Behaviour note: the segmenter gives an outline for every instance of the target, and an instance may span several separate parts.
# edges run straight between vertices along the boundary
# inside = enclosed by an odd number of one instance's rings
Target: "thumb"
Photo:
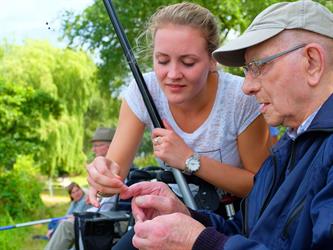
[[[160,212],[160,213],[164,213],[169,211],[173,209],[170,208],[170,204],[171,204],[168,198],[156,195],[144,195],[136,197],[134,201],[136,205],[142,209],[145,208],[152,208]]]
[[[100,205],[98,200],[97,199],[97,193],[96,189],[95,189],[92,187],[90,187],[88,192],[87,203],[89,203],[93,205],[93,206],[98,208]]]
[[[112,161],[110,166],[111,170],[111,173],[114,175],[118,177],[120,177],[120,167],[116,162]]]
[[[173,128],[172,127],[166,119],[163,119],[163,123],[164,127],[168,130],[172,130],[173,132]]]

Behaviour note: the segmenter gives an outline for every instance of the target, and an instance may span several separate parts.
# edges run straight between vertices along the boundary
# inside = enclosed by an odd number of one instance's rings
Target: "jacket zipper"
[[[282,233],[282,237],[287,240],[289,228],[292,222],[298,217],[302,210],[305,204],[306,197],[303,198],[303,199],[293,211],[289,217],[284,228]]]
[[[289,169],[293,169],[293,165],[295,165],[295,141],[293,141],[292,144],[291,152],[289,161],[282,171],[279,179],[277,181],[276,179],[277,165],[277,161],[275,156],[273,156],[274,166],[274,174],[272,184],[269,192],[265,199],[264,204],[261,209],[260,212],[259,217],[260,217],[270,202],[273,196],[276,193],[277,189],[273,194],[273,186],[274,188],[277,184],[278,185],[278,189],[285,178],[286,170]]]
[[[272,155],[274,165],[273,168],[273,174],[272,183],[269,188],[269,191],[260,210],[259,217],[257,218],[261,218],[260,217],[270,202],[274,186],[276,181],[277,163],[276,156]],[[290,224],[296,215],[300,212],[304,205],[305,202],[305,198],[299,205],[293,212],[293,213],[289,218],[285,227],[283,231],[283,235],[287,236],[288,232],[288,228]],[[291,164],[295,165],[295,141],[299,139],[297,136],[296,140],[292,142],[291,157],[291,158],[287,166],[281,174],[285,174],[286,169],[290,169]],[[248,224],[247,226],[248,221],[246,217],[248,212],[247,205],[247,203],[245,203],[243,223],[247,223],[243,225],[243,231],[246,236],[249,232],[248,231]],[[304,136],[304,134],[307,134],[311,132],[327,132],[332,133],[333,129],[329,128],[331,129],[310,129],[306,131],[301,135],[299,136]],[[332,225],[332,239],[333,237],[333,223]]]
[[[248,213],[247,198],[246,198],[242,200],[241,206],[242,214],[243,214],[242,221],[242,234],[247,237],[248,235]]]

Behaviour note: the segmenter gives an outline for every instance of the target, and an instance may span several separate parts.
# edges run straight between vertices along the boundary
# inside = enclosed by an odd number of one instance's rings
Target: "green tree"
[[[128,74],[128,68],[119,43],[106,11],[102,0],[95,0],[93,4],[85,9],[82,13],[76,15],[72,12],[68,11],[64,13],[64,18],[62,26],[63,34],[69,41],[69,46],[76,47],[81,46],[90,50],[97,54],[100,60],[99,65],[99,74],[102,80],[101,84],[105,89],[109,89],[111,84],[111,89],[116,89],[126,81],[120,79]],[[227,38],[231,31],[237,34],[244,31],[257,14],[265,8],[273,3],[279,2],[279,0],[193,0],[188,2],[194,2],[206,7],[211,10],[216,17],[220,25],[221,33],[221,43]],[[144,30],[145,24],[151,14],[155,12],[158,7],[183,1],[171,0],[154,0],[156,1],[144,0],[139,1],[133,0],[112,0],[121,23],[124,29],[129,41],[134,49],[136,48],[136,40]],[[333,10],[333,2],[330,0],[317,0],[332,10]],[[147,61],[143,61],[140,65],[142,71],[149,69],[150,65]]]
[[[0,80],[0,163],[0,168],[11,169],[18,155],[28,155],[33,154],[37,156],[43,151],[43,141],[40,137],[40,132],[41,124],[52,116],[57,119],[61,113],[60,103],[47,93],[40,90],[35,90],[30,87],[26,87],[4,82],[4,80]]]
[[[1,154],[0,165],[14,163],[17,155],[31,153],[42,172],[51,177],[60,172],[79,173],[83,171],[86,160],[86,156],[83,151],[83,147],[86,124],[85,117],[89,109],[101,95],[97,88],[96,67],[91,58],[85,52],[68,49],[60,49],[54,48],[45,42],[27,41],[24,46],[4,45],[2,49],[3,54],[0,60],[0,75],[7,84],[3,84],[3,91],[1,91],[1,131],[3,135],[0,139],[0,145],[12,154]]]

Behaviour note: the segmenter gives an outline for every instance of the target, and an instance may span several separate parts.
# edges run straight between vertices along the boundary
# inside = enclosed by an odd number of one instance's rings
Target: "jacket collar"
[[[324,103],[317,113],[308,129],[308,130],[325,129],[333,129],[333,93]]]

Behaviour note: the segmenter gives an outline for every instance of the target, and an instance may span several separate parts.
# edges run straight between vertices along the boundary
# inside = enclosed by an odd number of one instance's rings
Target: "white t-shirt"
[[[100,202],[100,208],[92,207],[86,210],[89,212],[99,212],[97,211],[103,212],[107,212],[111,210],[114,206],[114,204],[116,200],[116,196],[111,196],[113,197],[103,197]]]
[[[185,142],[191,149],[200,154],[224,163],[232,165],[236,167],[242,167],[237,144],[237,138],[254,120],[259,114],[259,105],[253,96],[248,96],[244,95],[241,89],[243,82],[243,78],[226,73],[220,70],[218,73],[219,77],[218,87],[214,105],[210,114],[206,120],[201,126],[192,133],[187,133],[178,127],[170,111],[167,100],[159,85],[154,72],[144,74],[145,81],[161,118],[167,120],[176,132]],[[122,95],[135,115],[151,130],[153,126],[139,90],[134,79],[122,94]]]

